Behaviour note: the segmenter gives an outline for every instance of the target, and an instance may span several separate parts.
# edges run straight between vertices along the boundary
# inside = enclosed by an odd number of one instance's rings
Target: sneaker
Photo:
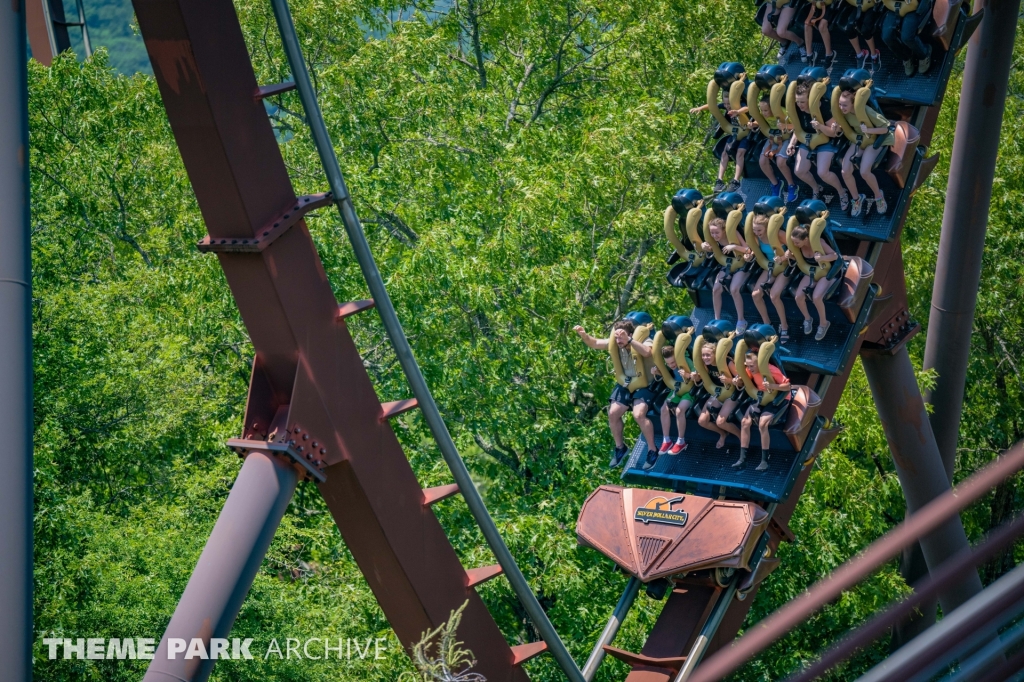
[[[820,341],[824,339],[830,326],[830,322],[826,320],[823,324],[819,325],[814,337],[815,341]]]
[[[806,50],[802,45],[799,49],[799,54],[801,62],[806,63],[808,62],[810,56]]]
[[[649,471],[653,469],[658,459],[658,453],[653,450],[649,450],[647,454],[646,460],[642,468],[645,471]]]
[[[796,201],[798,194],[796,184],[792,184],[788,186],[787,196],[786,203],[792,203]]]
[[[667,453],[673,445],[672,441],[666,440],[662,444],[658,452],[659,455]]]
[[[909,60],[904,60],[903,63],[906,75],[909,77],[913,75],[917,71],[917,66],[912,58]]]
[[[726,191],[731,192],[735,192],[739,190],[741,186],[741,181],[734,179],[728,183],[726,187]]]
[[[812,199],[814,200],[818,200],[823,189],[821,186],[818,186],[813,190],[812,195]]]
[[[771,186],[770,195],[774,197],[780,197],[782,190],[782,186],[781,182]]]
[[[785,65],[787,61],[786,57],[787,57],[788,50],[792,42],[787,40],[781,42],[777,54],[777,60],[780,65]]]
[[[844,191],[840,196],[840,207],[841,211],[845,212],[849,208],[850,202],[850,196],[848,192]]]
[[[883,196],[883,198],[876,199],[875,203],[875,207],[876,211],[879,215],[884,215],[887,210],[887,204]]]
[[[918,74],[925,74],[930,69],[931,63],[932,51],[932,47],[928,46],[928,51],[925,57],[920,60],[918,64]]]
[[[687,449],[688,445],[685,441],[681,443],[677,440],[675,444],[674,443],[669,451],[669,455],[678,455]]]
[[[740,320],[737,324],[735,330],[736,335],[739,336],[743,334],[748,328],[748,323],[744,320]]]
[[[615,448],[615,449],[609,462],[609,468],[613,469],[618,467],[622,462],[626,455],[628,451],[625,447],[621,448]]]
[[[864,69],[868,59],[870,58],[870,54],[868,50],[863,50],[855,56],[855,58],[858,64],[857,68]]]
[[[789,342],[790,338],[788,328],[780,330],[780,343],[784,344]]]
[[[810,335],[813,330],[813,323],[811,319],[805,319],[803,322],[803,333],[806,335]]]
[[[830,72],[833,67],[836,59],[836,53],[834,52],[831,54],[826,54],[823,58],[822,66]]]
[[[865,199],[865,195],[861,194],[858,198],[854,200],[852,206],[851,217],[855,218],[860,216],[862,211]]]
[[[725,191],[726,186],[723,181],[719,179],[715,182],[713,190],[713,194],[718,194]]]
[[[871,55],[868,66],[870,73],[874,76],[882,71],[882,63],[880,57],[880,51]]]

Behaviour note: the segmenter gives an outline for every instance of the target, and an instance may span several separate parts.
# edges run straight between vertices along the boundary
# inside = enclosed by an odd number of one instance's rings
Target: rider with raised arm
[[[596,338],[587,333],[579,324],[573,329],[591,349],[609,351],[616,374],[616,384],[611,393],[608,415],[609,426],[616,447],[609,463],[610,468],[617,467],[628,452],[623,435],[623,419],[627,410],[632,410],[632,414],[648,443],[648,459],[656,459],[657,453],[652,448],[654,441],[653,425],[647,417],[648,408],[654,404],[654,394],[650,389],[653,340],[650,336],[651,318],[646,312],[632,312],[614,324],[610,338]]]

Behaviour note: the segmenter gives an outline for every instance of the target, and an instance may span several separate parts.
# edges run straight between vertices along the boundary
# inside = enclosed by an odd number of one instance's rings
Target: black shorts
[[[751,136],[749,135],[738,141],[734,136],[730,135],[727,139],[723,153],[727,155],[734,160],[740,150],[745,150],[749,148],[751,141]]]
[[[772,403],[763,406],[759,406],[756,401],[750,404],[746,410],[744,416],[749,417],[754,420],[755,424],[759,421],[761,416],[766,414],[774,416],[787,406],[788,400],[777,404]]]
[[[627,407],[632,408],[634,403],[641,402],[645,403],[650,407],[655,404],[655,393],[649,388],[641,388],[631,393],[623,386],[616,384],[613,390],[610,398],[610,402],[619,403]]]

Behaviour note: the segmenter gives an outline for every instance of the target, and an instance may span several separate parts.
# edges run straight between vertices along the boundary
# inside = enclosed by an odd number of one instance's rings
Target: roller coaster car
[[[588,497],[583,506],[577,524],[578,544],[595,549],[607,556],[625,571],[645,582],[689,573],[719,569],[751,571],[752,558],[769,522],[769,515],[757,504],[747,501],[730,501],[644,489],[623,488],[616,486],[601,486]]]
[[[890,209],[882,216],[873,210],[865,211],[863,215],[855,218],[845,214],[836,213],[830,218],[832,232],[839,236],[845,236],[860,240],[890,242],[896,238],[903,222],[902,218],[914,189],[924,181],[937,162],[938,156],[924,158],[924,148],[920,147],[920,132],[906,121],[896,121],[894,131],[895,143],[887,153],[878,157],[875,168],[884,171],[874,173]],[[752,152],[748,162],[746,176],[741,182],[740,193],[749,199],[770,193],[770,185],[756,162],[760,152]],[[858,177],[861,192],[868,197],[872,195],[866,184]],[[841,170],[841,154],[833,161],[833,170],[838,174]],[[837,202],[834,198],[831,206],[836,206]],[[811,171],[817,177],[816,168]]]
[[[933,45],[934,51],[933,65],[927,73],[906,77],[901,61],[879,42],[883,64],[875,74],[875,85],[885,93],[879,95],[880,99],[927,106],[936,104],[950,76],[956,54],[966,43],[980,22],[983,13],[969,14],[969,8],[960,0],[935,0],[933,7],[931,19],[922,26],[920,34],[925,41]],[[861,66],[849,46],[835,34],[833,40],[837,57],[832,67],[832,72],[842,73],[848,69]],[[789,77],[794,79],[807,64],[802,62],[797,55],[797,46],[793,44],[784,60]],[[820,56],[825,54],[824,45],[816,34],[814,46],[808,51],[814,51]]]
[[[715,496],[724,493],[732,498],[781,503],[786,499],[800,471],[831,439],[835,432],[823,429],[824,420],[817,415],[822,401],[815,392],[806,386],[795,386],[791,392],[790,404],[782,421],[770,427],[770,457],[767,471],[756,471],[753,464],[743,468],[732,468],[736,458],[736,439],[730,435],[724,448],[715,448],[718,435],[700,427],[696,420],[688,418],[686,436],[688,448],[679,455],[661,455],[651,471],[641,469],[649,448],[643,436],[639,438],[628,458],[622,478],[629,483],[671,487],[678,491],[695,491],[701,494]],[[654,416],[655,442],[660,442],[662,435],[660,421]],[[672,419],[669,436],[674,439],[677,433]],[[753,435],[753,442],[757,442],[756,430]]]
[[[878,287],[872,284],[873,269],[870,263],[857,256],[843,256],[843,275],[837,278],[825,300],[826,316],[831,324],[826,337],[820,342],[800,332],[799,327],[802,318],[793,296],[805,295],[797,290],[803,279],[803,273],[791,278],[791,295],[784,295],[783,299],[791,329],[790,341],[782,347],[781,359],[784,367],[822,374],[840,374],[844,369],[860,332],[864,326]],[[703,286],[691,288],[690,293],[696,305],[690,316],[694,324],[696,333],[701,333],[705,325],[714,318],[711,287],[712,278],[705,278]],[[727,294],[722,296],[722,318],[736,324],[737,318],[732,298]],[[757,313],[749,291],[742,291],[746,320],[756,319]],[[768,305],[768,310],[772,326],[778,329],[779,321],[774,306]]]

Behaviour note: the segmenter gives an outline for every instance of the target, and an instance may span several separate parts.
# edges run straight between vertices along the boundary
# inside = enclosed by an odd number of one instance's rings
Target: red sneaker
[[[664,442],[661,446],[658,452],[659,455],[669,452],[673,442]]]
[[[677,455],[686,450],[688,444],[684,442],[685,443],[680,443],[676,442],[671,448],[668,452],[672,455]]]

